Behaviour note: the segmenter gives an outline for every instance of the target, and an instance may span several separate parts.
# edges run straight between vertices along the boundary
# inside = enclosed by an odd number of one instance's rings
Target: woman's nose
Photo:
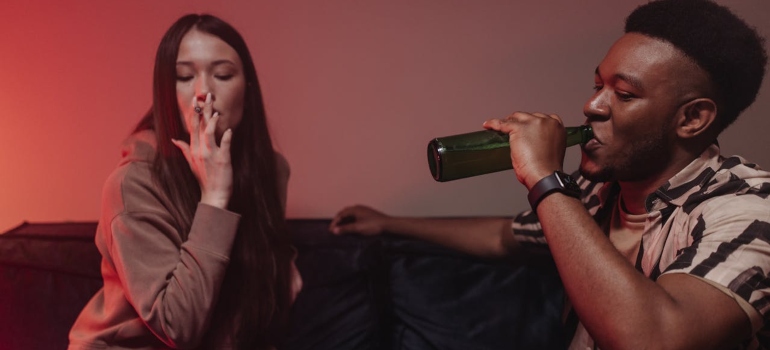
[[[209,87],[207,79],[205,77],[201,77],[196,81],[195,88],[195,95],[197,100],[200,101],[205,101],[206,97],[211,91],[210,87]]]

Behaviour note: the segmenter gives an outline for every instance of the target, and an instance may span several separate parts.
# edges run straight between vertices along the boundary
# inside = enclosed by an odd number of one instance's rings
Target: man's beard
[[[633,143],[632,146],[620,151],[611,159],[605,164],[601,164],[600,169],[590,172],[581,165],[579,169],[581,175],[588,180],[595,182],[622,181],[636,181],[645,180],[658,173],[668,164],[672,155],[671,152],[670,141],[665,139],[665,133],[661,133],[651,134],[649,138],[640,142]]]

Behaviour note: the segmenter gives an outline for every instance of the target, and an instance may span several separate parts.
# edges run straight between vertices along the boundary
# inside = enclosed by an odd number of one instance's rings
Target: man
[[[715,139],[754,100],[762,80],[767,57],[758,34],[725,8],[707,0],[663,0],[640,6],[626,19],[626,33],[612,46],[595,71],[595,93],[584,106],[585,122],[593,127],[595,138],[583,146],[578,190],[570,186],[570,176],[561,173],[564,154],[564,126],[557,115],[516,112],[506,118],[486,121],[484,127],[510,134],[511,156],[518,180],[530,191],[529,200],[534,210],[516,216],[511,227],[510,219],[445,220],[394,218],[362,206],[343,209],[332,222],[331,232],[373,234],[385,231],[417,237],[482,256],[512,255],[533,244],[547,244],[564,284],[573,311],[579,321],[570,348],[635,349],[652,348],[723,349],[768,347],[770,296],[770,174],[737,157],[721,158]]]

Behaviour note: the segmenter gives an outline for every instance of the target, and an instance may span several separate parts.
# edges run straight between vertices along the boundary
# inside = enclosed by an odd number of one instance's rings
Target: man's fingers
[[[347,206],[349,207],[345,207],[337,212],[332,220],[331,225],[336,225],[342,217],[343,217],[349,214],[347,214],[351,209],[351,207]]]
[[[491,119],[484,122],[482,125],[485,129],[491,130],[495,130],[499,131],[499,130],[501,126],[502,122],[500,119],[494,118],[496,119]]]
[[[540,118],[548,119],[552,119],[560,123],[561,124],[563,124],[561,119],[558,115],[554,114],[548,114],[536,112],[531,114],[533,115]]]
[[[537,112],[533,113],[519,112],[515,112],[502,119],[496,118],[485,121],[482,126],[486,129],[496,130],[502,132],[509,133],[515,129],[517,125],[526,125],[535,122],[540,122],[546,120],[554,120],[563,125],[561,118],[555,114],[548,114]]]
[[[360,231],[356,222],[350,222],[348,223],[341,223],[336,225],[331,228],[331,232],[336,235],[343,234],[351,233],[355,233]]]

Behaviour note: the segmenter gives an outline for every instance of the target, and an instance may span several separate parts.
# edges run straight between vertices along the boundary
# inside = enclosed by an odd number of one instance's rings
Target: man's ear
[[[714,101],[708,98],[699,98],[689,102],[682,106],[679,120],[677,126],[677,133],[680,138],[692,138],[705,133],[709,130],[711,125],[716,123],[717,111],[717,107]]]

